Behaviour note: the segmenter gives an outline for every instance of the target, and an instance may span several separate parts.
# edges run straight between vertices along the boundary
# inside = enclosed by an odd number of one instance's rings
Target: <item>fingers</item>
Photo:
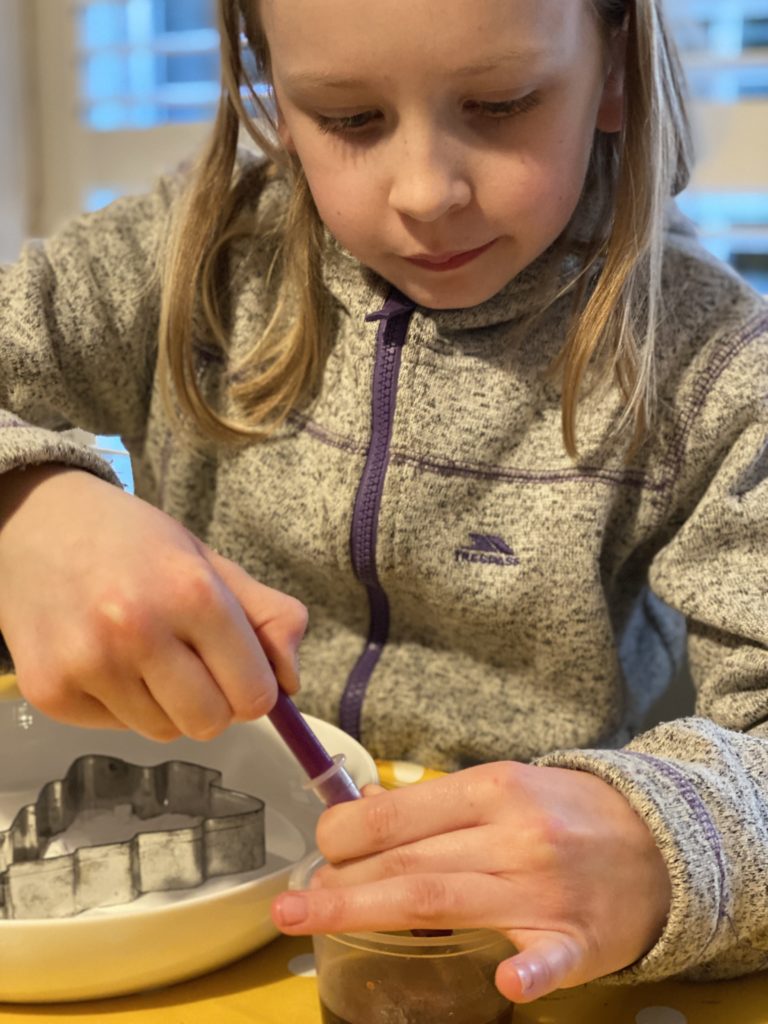
[[[134,679],[121,685],[115,685],[116,680],[113,678],[109,687],[96,686],[95,692],[89,693],[87,683],[83,684],[82,693],[76,696],[89,700],[102,711],[103,727],[113,727],[108,718],[119,724],[119,728],[126,728],[155,741],[166,742],[177,738],[185,731],[176,723],[174,719],[155,699],[145,683],[142,679]],[[83,724],[82,714],[78,712],[77,724]]]
[[[154,738],[167,738],[181,731],[201,739],[217,733],[231,721],[257,718],[271,710],[277,695],[277,678],[288,693],[298,690],[297,650],[306,626],[306,610],[295,600],[259,584],[237,566],[213,552],[169,516],[87,474],[70,471],[36,482],[19,508],[4,524],[3,564],[4,594],[14,596],[0,604],[3,635],[16,665],[29,657],[31,669],[22,671],[30,701],[57,719],[99,725],[121,723]],[[53,557],[49,545],[51,508],[55,513],[59,541]]]
[[[337,863],[416,842],[430,836],[459,831],[485,822],[497,798],[494,792],[489,798],[484,791],[489,786],[485,778],[491,774],[471,768],[460,773],[422,782],[415,786],[374,795],[365,800],[336,805],[323,813],[316,830],[319,849],[330,863]]]
[[[544,934],[538,933],[517,955],[502,962],[497,968],[495,982],[498,989],[509,1000],[519,1003],[528,1003],[561,988],[580,984],[589,979],[589,975],[584,973],[586,955],[575,938],[559,933]],[[512,936],[519,948],[527,940]]]
[[[123,730],[128,727],[104,707],[100,701],[84,693],[76,694],[61,707],[42,706],[45,702],[38,701],[36,694],[27,694],[22,679],[17,676],[19,689],[23,696],[42,710],[46,714],[58,721],[84,728],[101,729],[116,729]]]
[[[178,598],[167,613],[171,635],[185,642],[195,653],[224,696],[235,719],[248,720],[259,717],[270,710],[276,698],[277,685],[274,673],[258,639],[240,604],[216,569],[202,560],[188,567],[178,585]],[[151,643],[153,655],[157,647],[157,643]]]
[[[180,733],[149,693],[140,677],[126,677],[117,664],[92,663],[77,658],[73,641],[69,649],[75,660],[69,668],[58,671],[44,660],[33,657],[18,658],[16,666],[19,689],[28,700],[51,718],[69,724],[87,728],[108,729],[132,729],[151,739],[166,740],[176,738]]]
[[[255,631],[258,643],[281,686],[288,694],[295,694],[299,688],[298,648],[306,630],[307,622],[307,610],[300,602],[290,596],[268,587],[255,580],[239,566],[206,547],[205,556],[239,603],[251,631]]]
[[[224,694],[199,657],[184,644],[173,641],[159,647],[152,659],[141,665],[145,693],[166,720],[171,731],[164,736],[155,731],[153,738],[166,739],[182,734],[197,740],[209,740],[223,731],[232,723],[233,711]],[[150,707],[148,703],[139,708],[134,705],[137,699],[135,686],[129,701],[122,701],[119,707],[104,700],[114,713],[122,712],[121,718],[132,728],[137,727],[126,719],[128,714],[137,719],[140,715],[146,726],[149,722]],[[163,728],[159,720],[156,728]]]
[[[303,934],[366,931],[370,930],[393,931],[418,928],[504,928],[506,922],[499,916],[509,912],[505,908],[514,905],[514,892],[509,882],[486,875],[465,872],[446,875],[414,875],[367,884],[338,888],[321,888],[283,893],[272,904],[272,916],[277,926],[289,934]]]
[[[499,841],[491,826],[478,826],[430,837],[362,858],[338,864],[328,864],[319,869],[314,876],[317,885],[332,888],[349,886],[412,874],[430,874],[464,872],[470,864],[474,871],[491,874],[509,871],[510,849]]]

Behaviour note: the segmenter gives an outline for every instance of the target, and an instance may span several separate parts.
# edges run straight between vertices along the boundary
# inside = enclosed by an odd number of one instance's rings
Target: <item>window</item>
[[[114,1],[85,3],[77,12],[77,43],[82,117],[89,128],[99,131],[154,127],[161,124],[202,121],[212,117],[217,102],[219,73],[218,38],[215,28],[215,0],[127,0],[119,4]]]
[[[692,185],[680,199],[680,206],[699,226],[703,243],[720,258],[728,261],[758,289],[768,293],[768,162],[765,145],[754,145],[768,136],[768,0],[668,0],[684,53],[698,135],[700,156]]]
[[[219,97],[215,0],[22,0],[33,37],[38,102],[26,120],[37,126],[36,138],[31,140],[39,180],[29,188],[40,198],[29,232],[45,235],[78,209],[96,209],[123,193],[146,189],[157,175],[180,162],[199,147]],[[704,243],[759,288],[768,293],[768,69],[768,0],[666,0],[666,7],[682,47],[690,85],[699,145],[699,157],[693,182],[680,199],[681,208],[699,225]],[[98,438],[97,443],[106,451],[127,483],[130,471],[113,438]]]
[[[41,94],[47,97],[39,112],[43,125],[40,223],[32,229],[46,233],[77,208],[95,209],[122,193],[146,188],[155,176],[194,152],[204,136],[218,97],[218,58],[214,0],[69,0],[52,4],[45,0],[28,0],[36,6]],[[755,285],[764,289],[768,265],[768,147],[757,143],[768,136],[768,0],[667,0],[667,9],[683,49],[692,94],[700,154],[693,183],[681,199],[681,208],[699,224],[705,245],[731,263]]]

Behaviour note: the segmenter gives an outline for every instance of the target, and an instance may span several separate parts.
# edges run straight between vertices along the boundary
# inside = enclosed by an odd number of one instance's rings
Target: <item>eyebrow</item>
[[[449,72],[449,76],[462,78],[477,77],[510,64],[533,60],[541,56],[544,51],[534,47],[527,49],[506,51],[482,61],[458,67]],[[318,86],[343,89],[364,88],[371,83],[355,77],[341,78],[335,77],[333,72],[317,72],[299,72],[286,74],[285,79],[288,84],[296,86]]]

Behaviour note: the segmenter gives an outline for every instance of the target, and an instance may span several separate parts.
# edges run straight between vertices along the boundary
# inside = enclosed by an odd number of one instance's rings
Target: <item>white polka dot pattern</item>
[[[315,960],[313,954],[303,954],[293,957],[288,963],[288,969],[291,974],[301,977],[316,977]]]
[[[684,1014],[677,1010],[669,1007],[659,1006],[644,1008],[635,1016],[635,1024],[688,1024],[688,1019]]]
[[[406,784],[414,783],[420,780],[424,774],[424,767],[415,763],[403,761],[392,761],[393,774],[396,781]]]

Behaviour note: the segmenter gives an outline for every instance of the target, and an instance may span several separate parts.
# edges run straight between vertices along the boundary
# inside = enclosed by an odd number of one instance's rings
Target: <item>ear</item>
[[[624,121],[626,52],[627,48],[627,31],[624,27],[613,35],[608,45],[607,53],[608,61],[602,96],[598,110],[596,125],[597,130],[610,134],[618,132],[622,129]]]

